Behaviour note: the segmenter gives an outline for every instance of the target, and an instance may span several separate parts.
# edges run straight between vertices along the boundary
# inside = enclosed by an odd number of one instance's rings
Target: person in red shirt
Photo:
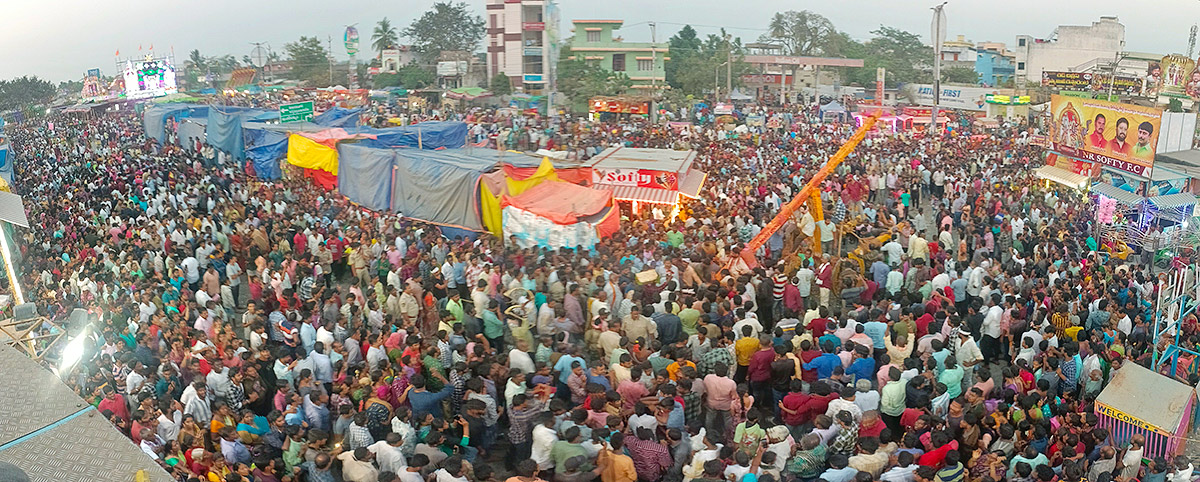
[[[130,422],[130,416],[124,396],[118,393],[109,386],[104,387],[105,397],[98,405],[97,409],[103,413],[106,409],[125,422]]]
[[[823,382],[819,381],[811,384],[811,396],[801,407],[804,418],[801,423],[805,425],[809,425],[816,416],[824,414],[828,409],[829,402],[833,399],[839,397],[839,395],[831,391],[829,386]]]
[[[958,442],[952,439],[946,432],[938,431],[931,434],[931,446],[936,447],[922,455],[918,460],[918,465],[933,467],[940,470],[944,462],[946,455],[949,451],[958,449]]]
[[[803,364],[810,364],[815,359],[821,355],[821,351],[817,349],[813,342],[809,340],[802,340],[800,343],[801,352],[800,357]],[[801,379],[806,385],[811,384],[819,379],[816,368],[806,369],[801,369]]]
[[[807,394],[803,393],[804,384],[802,381],[793,379],[790,385],[788,394],[784,396],[783,400],[779,402],[779,406],[783,422],[787,425],[789,430],[792,434],[793,438],[799,439],[803,434],[801,427],[805,422],[808,415],[804,410],[805,406],[812,397]]]
[[[818,317],[809,322],[807,327],[812,334],[814,339],[818,339],[826,333],[827,326],[831,320],[829,318],[828,308],[824,306],[820,306],[818,309]]]
[[[756,402],[759,406],[770,407],[773,396],[771,389],[771,381],[770,364],[775,361],[777,356],[770,336],[762,333],[759,337],[759,350],[752,354],[748,367],[747,375],[752,393],[755,397]]]

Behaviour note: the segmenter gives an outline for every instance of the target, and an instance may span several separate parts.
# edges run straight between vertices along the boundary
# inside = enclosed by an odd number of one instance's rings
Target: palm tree
[[[203,57],[198,49],[191,50],[187,59],[185,62],[185,68],[194,70],[198,72],[206,70],[208,61]]]
[[[382,50],[395,46],[398,41],[398,35],[397,30],[385,16],[375,27],[372,36],[372,47],[382,55]]]

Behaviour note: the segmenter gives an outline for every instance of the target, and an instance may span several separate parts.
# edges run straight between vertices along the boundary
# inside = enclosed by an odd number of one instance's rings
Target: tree
[[[318,38],[302,36],[298,41],[285,44],[285,51],[292,63],[292,76],[297,79],[308,83],[312,86],[331,86],[329,56],[324,46]]]
[[[974,69],[966,67],[950,67],[948,68],[943,68],[940,73],[942,82],[979,85],[979,75]]]
[[[423,88],[432,85],[436,80],[435,73],[418,65],[415,60],[397,70],[397,74],[400,81],[400,85],[410,90]]]
[[[9,80],[0,80],[0,110],[8,110],[32,106],[36,104],[43,104],[52,100],[56,93],[56,86],[52,83],[34,76],[25,76]]]
[[[403,31],[403,35],[412,40],[414,50],[427,62],[436,61],[442,51],[460,51],[473,52],[479,48],[485,32],[483,17],[470,14],[470,6],[464,2],[453,4],[446,2],[438,2]]]
[[[206,70],[208,61],[197,48],[190,51],[188,58],[185,61],[185,69],[197,72],[202,72]]]
[[[398,33],[396,28],[392,25],[387,17],[383,17],[374,28],[372,35],[372,47],[382,55],[382,50],[395,46],[398,42]]]
[[[685,26],[669,39],[669,48],[671,60],[664,63],[666,83],[675,89],[681,88],[678,78],[680,70],[680,66],[689,60],[700,55],[703,44],[695,29],[689,25]]]
[[[862,45],[849,45],[847,49],[853,58],[861,58],[864,62],[864,68],[853,69],[849,73],[850,80],[861,85],[874,85],[877,67],[884,67],[887,71],[887,79],[885,83],[888,87],[894,87],[899,83],[930,83],[932,79],[930,68],[932,63],[933,51],[931,47],[924,45],[920,37],[910,32],[882,25],[880,28],[871,32],[875,37]]]
[[[830,20],[819,14],[807,10],[776,13],[771,19],[768,32],[760,37],[760,41],[781,43],[786,55],[799,56],[837,56],[842,54],[841,36]]]
[[[489,85],[489,89],[494,95],[499,96],[507,95],[512,93],[512,87],[511,80],[505,73],[501,72],[490,79]]]
[[[566,58],[571,55],[570,49],[564,49],[558,65],[557,76],[557,82],[558,90],[567,96],[572,102],[575,107],[585,105],[589,98],[601,95],[618,95],[626,93],[632,87],[633,83],[631,79],[623,73],[609,71],[597,65],[587,63],[578,56],[574,61]]]

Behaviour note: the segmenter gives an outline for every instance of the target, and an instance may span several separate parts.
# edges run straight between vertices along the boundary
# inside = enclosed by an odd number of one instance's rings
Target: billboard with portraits
[[[1154,160],[1161,123],[1162,111],[1156,108],[1091,99],[1053,95],[1051,101],[1052,122],[1051,141],[1054,151],[1148,178]]]

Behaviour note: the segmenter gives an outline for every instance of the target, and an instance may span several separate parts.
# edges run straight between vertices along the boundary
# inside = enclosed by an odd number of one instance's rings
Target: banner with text
[[[997,89],[973,87],[942,86],[939,101],[940,109],[957,109],[977,111],[986,111],[986,98],[987,94],[999,94]],[[918,104],[925,106],[932,106],[934,101],[933,86],[926,84],[913,84],[916,92],[915,96]]]
[[[678,190],[678,173],[663,171],[643,169],[593,169],[593,183],[620,186],[631,186],[673,190]]]
[[[1042,85],[1048,87],[1062,90],[1100,92],[1107,92],[1111,89],[1114,94],[1135,95],[1141,95],[1143,84],[1142,79],[1130,76],[1113,76],[1103,73],[1048,71],[1042,71]]]
[[[1161,109],[1097,100],[1085,99],[1054,95],[1051,100],[1052,121],[1051,140],[1053,149],[1066,155],[1093,162],[1141,176],[1149,176],[1154,160],[1162,113]]]

